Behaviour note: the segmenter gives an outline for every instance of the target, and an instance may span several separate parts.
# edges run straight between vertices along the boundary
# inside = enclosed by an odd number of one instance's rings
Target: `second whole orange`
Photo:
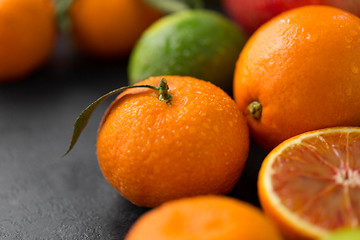
[[[240,176],[246,160],[249,148],[249,141],[248,130],[245,119],[233,100],[222,90],[211,83],[190,77],[164,76],[167,81],[170,93],[172,97],[168,102],[159,100],[159,91],[147,88],[135,88],[124,91],[112,104],[107,111],[99,128],[97,143],[97,154],[100,167],[105,177],[118,192],[137,206],[155,207],[169,200],[203,194],[225,194],[231,191]],[[157,86],[163,77],[152,77],[138,84]]]
[[[72,35],[78,47],[84,52],[97,57],[106,58],[125,57],[129,54],[137,40],[145,29],[153,22],[162,16],[162,13],[150,6],[143,0],[74,0],[69,8],[68,12],[71,22]]]
[[[241,110],[246,114],[252,135],[265,149],[270,149],[292,136],[308,131],[328,127],[346,125],[359,126],[360,122],[360,90],[360,19],[352,14],[332,7],[320,6],[307,6],[288,11],[271,20],[256,31],[246,44],[237,63],[234,80],[234,97]]]

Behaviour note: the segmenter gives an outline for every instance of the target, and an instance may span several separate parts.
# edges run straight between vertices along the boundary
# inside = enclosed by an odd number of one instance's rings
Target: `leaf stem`
[[[167,82],[165,78],[162,78],[160,82],[159,87],[158,87],[160,95],[159,98],[160,101],[163,101],[167,103],[168,102],[172,99],[172,95],[168,93],[169,88],[167,84]]]
[[[247,109],[250,114],[254,119],[259,120],[261,119],[262,113],[262,105],[259,101],[255,100],[256,101],[252,101],[247,107]]]

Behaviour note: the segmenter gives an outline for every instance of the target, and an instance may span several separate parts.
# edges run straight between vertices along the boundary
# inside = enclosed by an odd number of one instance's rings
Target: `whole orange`
[[[360,19],[352,14],[335,8],[323,6],[307,6],[286,12],[271,20],[256,31],[246,44],[237,62],[234,79],[234,97],[239,107],[246,115],[251,132],[255,139],[265,148],[270,149],[289,137],[311,130],[327,127],[343,125],[360,125],[360,119],[360,93]]]
[[[248,128],[244,117],[233,100],[221,89],[208,82],[189,77],[171,76],[165,76],[172,99],[167,103],[158,99],[159,95],[158,91],[147,88],[137,88],[129,89],[120,94],[107,111],[99,128],[97,143],[97,154],[101,170],[109,183],[131,202],[140,206],[153,207],[172,199],[203,194],[224,194],[230,192],[240,176],[247,157],[249,146]],[[162,77],[153,77],[140,83],[154,86],[158,86]]]
[[[161,13],[149,6],[142,0],[74,0],[69,9],[69,14],[71,21],[72,31],[75,41],[79,47],[85,52],[95,56],[107,58],[114,57],[123,57],[129,54],[133,46],[144,30],[154,21],[161,17]]]
[[[0,6],[0,82],[12,82],[20,80],[41,66],[51,54],[56,34],[56,26],[54,12],[54,8],[51,0],[2,0]]]
[[[282,237],[276,228],[263,214],[259,209],[247,203],[227,197],[221,196],[213,196],[201,196],[176,200],[163,204],[163,205],[148,212],[139,218],[132,227],[125,239],[128,240],[175,240],[179,239],[184,240],[238,240],[242,239],[247,240],[282,240]]]

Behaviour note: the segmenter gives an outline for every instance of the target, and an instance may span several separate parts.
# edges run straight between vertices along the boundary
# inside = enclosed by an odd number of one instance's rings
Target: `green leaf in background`
[[[202,0],[188,0],[189,4],[190,4],[191,8],[195,9],[199,8],[203,8],[204,6],[204,4]]]
[[[68,14],[68,10],[71,5],[73,1],[74,0],[54,0],[55,4],[56,11],[56,15],[57,21],[62,32],[67,32],[67,33],[71,31],[71,22],[70,18]]]
[[[163,12],[168,13],[172,13],[184,10],[186,10],[194,8],[202,8],[203,4],[202,0],[143,0],[145,1],[149,4]]]

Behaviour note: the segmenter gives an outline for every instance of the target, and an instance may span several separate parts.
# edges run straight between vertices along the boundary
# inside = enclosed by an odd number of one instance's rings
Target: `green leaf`
[[[130,88],[136,88],[143,87],[150,88],[155,90],[159,90],[159,88],[157,87],[152,86],[148,85],[135,85],[131,86],[126,86],[112,91],[104,95],[91,104],[84,110],[82,112],[79,116],[75,122],[73,130],[73,133],[70,145],[68,149],[63,155],[64,156],[68,154],[74,146],[78,139],[81,133],[86,126],[90,118],[90,117],[96,108],[109,97],[113,95],[123,91]]]
[[[189,0],[187,1],[191,3],[189,3],[191,7],[192,8],[194,9],[199,8],[204,8],[204,5],[203,0]]]
[[[191,8],[189,5],[187,0],[143,0],[145,1],[152,6],[161,11],[167,13],[172,13],[180,11],[189,9]]]
[[[56,0],[54,1],[55,3],[56,15],[57,21],[61,30],[67,33],[69,33],[71,30],[71,22],[70,18],[68,14],[68,10],[71,5],[73,1],[74,0]]]

